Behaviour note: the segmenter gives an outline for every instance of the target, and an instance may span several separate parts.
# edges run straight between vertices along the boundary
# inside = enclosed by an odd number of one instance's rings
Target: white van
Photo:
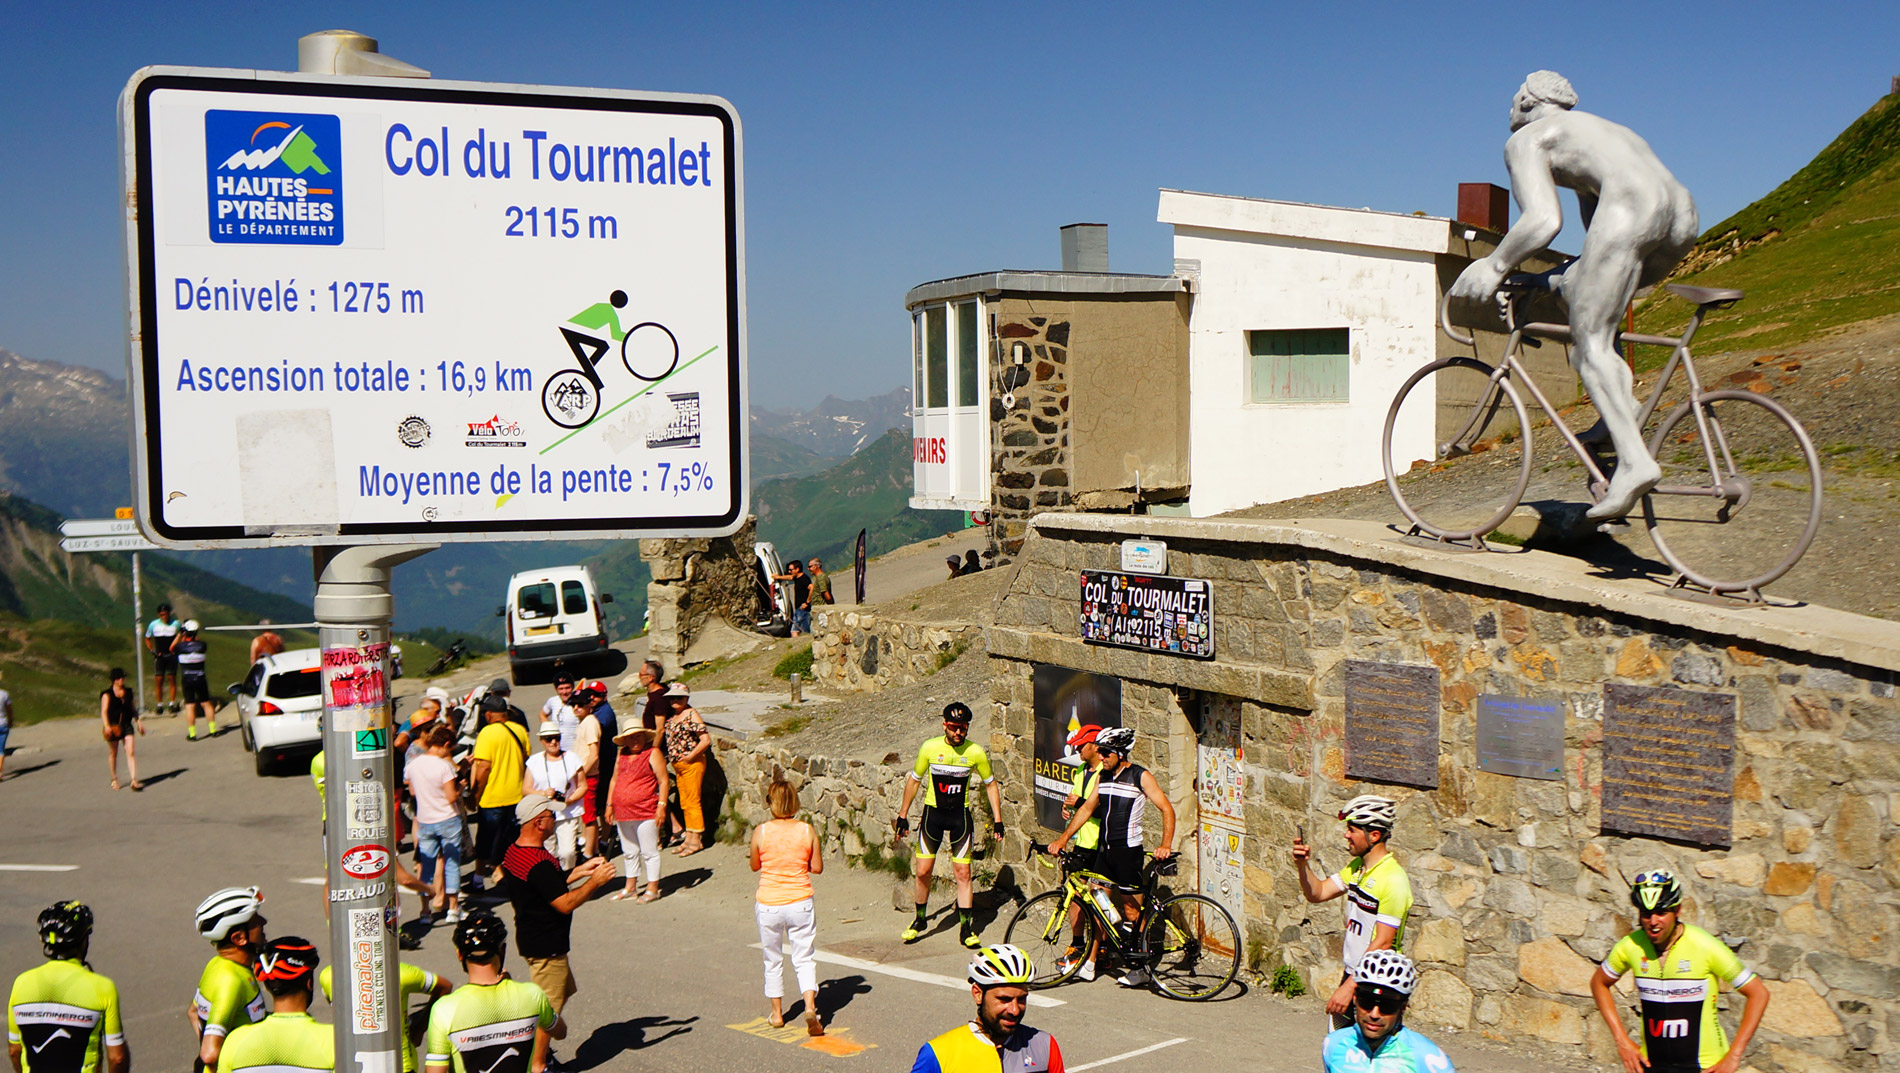
[[[602,605],[612,602],[611,594],[600,593],[587,567],[573,564],[517,573],[508,582],[507,602],[496,610],[506,621],[506,638],[513,680],[517,685],[550,677],[558,660],[579,671],[606,654],[610,648]]]

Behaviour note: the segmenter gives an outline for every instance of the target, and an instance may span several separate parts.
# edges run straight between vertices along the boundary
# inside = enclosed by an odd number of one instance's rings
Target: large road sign
[[[721,98],[491,84],[373,80],[155,66],[134,74],[121,100],[130,277],[129,363],[137,426],[138,510],[143,531],[167,547],[211,547],[729,533],[747,512],[746,414],[741,136],[737,113]]]

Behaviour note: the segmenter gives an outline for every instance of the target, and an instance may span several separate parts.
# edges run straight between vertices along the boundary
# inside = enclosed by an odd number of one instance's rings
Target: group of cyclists
[[[915,859],[915,916],[900,936],[908,944],[924,938],[931,876],[939,853],[952,855],[961,944],[976,951],[967,971],[975,1011],[969,1023],[929,1040],[917,1053],[912,1073],[1061,1073],[1064,1059],[1052,1035],[1021,1023],[1037,971],[1026,953],[1013,945],[984,945],[971,917],[975,822],[970,790],[980,784],[990,808],[992,837],[1002,835],[1001,796],[985,749],[969,739],[971,709],[955,702],[943,709],[943,733],[923,743],[906,782],[895,832],[907,837],[911,806],[923,796]],[[1720,940],[1681,919],[1682,887],[1674,875],[1658,869],[1635,877],[1630,895],[1639,926],[1615,945],[1589,982],[1627,1073],[1733,1073],[1767,1008],[1768,990]],[[1351,859],[1334,874],[1318,876],[1302,828],[1291,849],[1301,893],[1310,903],[1345,899],[1341,981],[1325,1001],[1331,1024],[1320,1054],[1327,1073],[1452,1073],[1452,1064],[1435,1044],[1403,1023],[1419,971],[1402,949],[1413,896],[1408,876],[1389,846],[1397,802],[1371,794],[1355,797],[1338,813]],[[196,929],[214,947],[186,1013],[200,1042],[194,1073],[334,1069],[333,1029],[309,1015],[315,988],[331,993],[330,973],[307,939],[268,936],[258,887],[221,889],[198,905]],[[399,966],[401,999],[428,998],[422,1058],[403,1034],[404,1073],[548,1073],[552,1043],[567,1029],[543,988],[511,979],[505,966],[508,926],[491,911],[478,908],[457,921],[452,940],[467,981],[459,987],[415,966]],[[86,963],[94,918],[87,905],[65,900],[39,914],[38,933],[47,962],[15,979],[8,1005],[8,1050],[16,1073],[129,1073],[131,1060],[114,984]],[[1063,807],[1068,826],[1046,851],[1094,850],[1089,873],[1133,925],[1143,910],[1135,888],[1146,858],[1142,821],[1149,805],[1162,817],[1163,837],[1153,857],[1171,856],[1176,816],[1153,774],[1132,761],[1134,728],[1086,726],[1069,739],[1082,761]],[[1611,987],[1626,974],[1634,977],[1641,1015],[1641,1042],[1629,1037],[1616,1008]],[[1715,1016],[1715,999],[1724,983],[1747,1003],[1732,1044]],[[1063,958],[1084,963],[1081,979],[1093,979],[1099,949],[1078,943]],[[1145,986],[1139,966],[1126,966],[1120,983]]]

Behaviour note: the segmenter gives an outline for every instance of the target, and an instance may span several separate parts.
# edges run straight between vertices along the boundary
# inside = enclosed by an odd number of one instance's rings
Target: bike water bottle
[[[1115,909],[1112,901],[1104,888],[1098,885],[1091,885],[1091,893],[1096,906],[1111,920],[1115,919]]]

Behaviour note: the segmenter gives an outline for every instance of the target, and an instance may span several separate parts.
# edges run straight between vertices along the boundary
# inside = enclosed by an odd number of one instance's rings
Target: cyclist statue
[[[1628,128],[1574,108],[1579,98],[1569,82],[1553,71],[1530,73],[1514,98],[1504,159],[1521,215],[1491,255],[1470,264],[1453,286],[1449,297],[1471,303],[1487,302],[1518,263],[1553,242],[1563,225],[1559,186],[1575,191],[1586,233],[1581,254],[1549,281],[1568,307],[1573,343],[1571,360],[1602,419],[1584,438],[1607,433],[1618,459],[1604,496],[1585,515],[1595,521],[1623,518],[1660,478],[1660,469],[1643,442],[1631,373],[1615,349],[1616,330],[1636,290],[1662,281],[1694,244],[1699,227],[1693,199],[1640,137]]]

